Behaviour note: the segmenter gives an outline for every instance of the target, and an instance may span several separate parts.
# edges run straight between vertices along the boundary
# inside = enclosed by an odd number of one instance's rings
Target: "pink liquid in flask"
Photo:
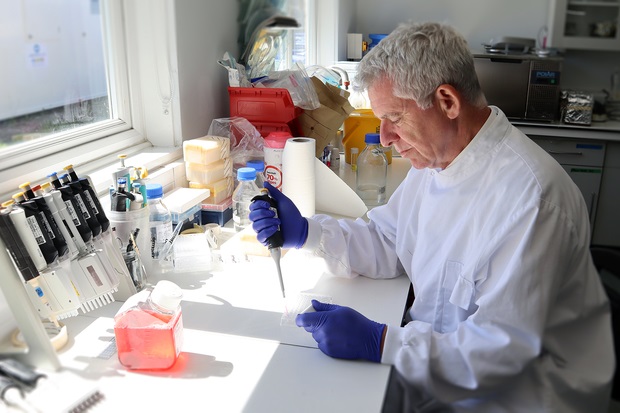
[[[177,359],[181,349],[183,324],[181,311],[179,307],[180,295],[175,305],[174,301],[163,302],[153,296],[154,290],[147,302],[141,302],[116,316],[114,329],[115,333],[118,357],[122,365],[130,369],[159,370],[167,369],[173,366]],[[156,303],[168,304],[167,308]]]

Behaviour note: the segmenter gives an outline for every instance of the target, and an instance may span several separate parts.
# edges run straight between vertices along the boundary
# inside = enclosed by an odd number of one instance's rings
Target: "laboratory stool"
[[[620,248],[593,245],[590,249],[595,267],[597,268],[606,292],[609,298],[610,304],[612,323],[612,327],[616,360],[620,360]],[[620,401],[620,372],[616,369],[613,384],[611,396],[613,400]]]

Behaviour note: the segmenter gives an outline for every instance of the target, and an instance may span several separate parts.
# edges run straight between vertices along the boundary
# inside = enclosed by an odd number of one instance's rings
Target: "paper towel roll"
[[[302,216],[309,217],[315,214],[315,151],[316,143],[314,139],[303,137],[295,137],[287,140],[282,155],[282,169],[283,173],[282,192],[293,201],[299,210]]]

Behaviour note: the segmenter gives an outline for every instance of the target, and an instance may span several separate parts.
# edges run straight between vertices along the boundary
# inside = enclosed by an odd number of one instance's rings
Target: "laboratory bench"
[[[528,136],[533,135],[549,137],[569,138],[603,140],[606,141],[620,142],[620,121],[612,120],[601,122],[593,122],[589,125],[570,124],[562,122],[539,122],[516,120],[510,122]]]
[[[379,412],[381,408],[391,366],[361,361],[349,361],[330,358],[321,352],[308,332],[282,320],[287,305],[293,309],[300,293],[329,298],[334,303],[352,307],[371,319],[384,323],[401,325],[410,281],[404,276],[387,280],[373,280],[362,276],[349,279],[330,277],[311,267],[299,265],[299,251],[289,251],[281,261],[287,300],[283,301],[273,261],[268,257],[255,257],[247,262],[223,265],[218,269],[184,272],[151,273],[148,282],[153,284],[162,279],[172,280],[183,289],[182,314],[184,326],[182,352],[176,364],[170,370],[152,371],[128,370],[119,363],[115,350],[113,318],[123,303],[115,302],[88,313],[65,320],[70,338],[68,345],[58,353],[62,368],[94,382],[105,398],[93,408],[92,412],[135,411],[301,412],[333,411],[348,412]]]
[[[337,304],[352,307],[370,319],[386,324],[401,325],[411,282],[405,275],[381,281],[361,276],[350,278],[332,277],[306,263],[300,251],[287,250],[281,261],[286,295],[283,299],[274,261],[268,256],[246,256],[215,263],[201,270],[177,271],[149,271],[148,283],[153,285],[163,278],[172,281],[182,288],[183,345],[180,357],[171,369],[162,371],[128,370],[118,362],[114,337],[113,318],[123,303],[118,301],[82,315],[64,320],[69,334],[69,344],[57,353],[63,369],[93,382],[105,397],[92,412],[133,411],[306,412],[331,411],[363,413],[381,411],[391,366],[367,362],[335,359],[321,353],[310,333],[294,325],[294,316],[302,297],[307,301],[309,295]],[[388,195],[403,180],[410,167],[408,160],[396,158],[388,169]],[[356,174],[344,163],[334,172],[353,188]]]

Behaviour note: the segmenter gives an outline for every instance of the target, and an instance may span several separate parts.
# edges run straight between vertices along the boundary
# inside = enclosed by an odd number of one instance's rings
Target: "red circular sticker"
[[[266,181],[276,188],[280,189],[282,182],[282,171],[277,167],[273,165],[266,165],[264,172],[265,177]]]

